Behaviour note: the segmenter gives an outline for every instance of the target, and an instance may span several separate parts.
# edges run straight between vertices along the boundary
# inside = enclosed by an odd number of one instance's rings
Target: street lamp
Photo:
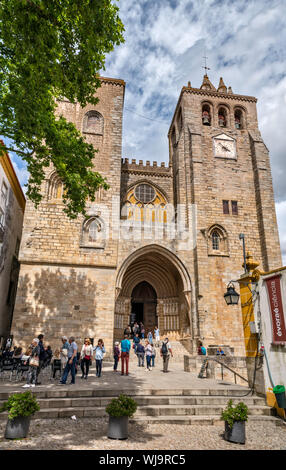
[[[237,305],[239,300],[239,295],[235,290],[234,286],[232,282],[229,282],[228,286],[227,287],[227,291],[224,295],[224,299],[225,299],[227,305]]]

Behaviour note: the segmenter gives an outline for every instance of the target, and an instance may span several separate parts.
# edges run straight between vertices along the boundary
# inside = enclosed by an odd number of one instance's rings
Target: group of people
[[[146,371],[151,371],[155,365],[156,349],[155,345],[159,347],[160,336],[159,335],[159,329],[156,327],[154,331],[155,337],[155,343],[154,345],[152,331],[148,331],[148,338],[143,342],[144,338],[140,337],[140,333],[135,330],[133,338],[133,346],[134,352],[137,356],[138,360],[138,367],[144,367],[144,358],[146,358]],[[118,367],[119,359],[121,359],[121,375],[125,375],[129,375],[129,360],[131,347],[131,343],[128,332],[125,331],[124,338],[121,342],[121,351],[119,347],[119,342],[115,342],[114,349],[114,371],[116,372]],[[163,372],[168,372],[168,366],[170,355],[173,357],[173,353],[168,338],[165,338],[160,349],[160,355],[163,359]]]
[[[24,365],[29,365],[27,377],[27,381],[23,388],[34,387],[41,384],[39,377],[42,369],[51,364],[54,379],[58,370],[60,374],[60,384],[66,384],[69,374],[71,374],[71,380],[70,384],[75,384],[75,380],[79,364],[82,372],[81,379],[87,379],[93,358],[95,359],[96,367],[96,376],[100,378],[102,369],[102,363],[105,352],[104,344],[102,339],[98,339],[98,343],[94,348],[90,339],[86,337],[80,352],[78,351],[78,347],[74,337],[70,336],[69,340],[65,335],[61,339],[62,345],[53,353],[50,346],[45,347],[43,341],[45,336],[41,334],[36,338],[34,338],[29,347],[24,354],[22,348],[13,347],[13,352],[5,350],[6,352],[2,354],[2,357],[18,359],[22,361]]]

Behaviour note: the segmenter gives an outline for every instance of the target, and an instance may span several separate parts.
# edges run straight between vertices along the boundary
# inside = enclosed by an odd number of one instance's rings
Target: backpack
[[[167,355],[168,353],[168,348],[166,343],[163,343],[162,346],[161,351],[163,355]]]

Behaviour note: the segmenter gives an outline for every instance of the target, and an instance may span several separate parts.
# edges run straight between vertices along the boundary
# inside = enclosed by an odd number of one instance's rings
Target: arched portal
[[[137,323],[142,322],[147,330],[151,330],[153,331],[158,322],[157,319],[156,306],[157,308],[157,296],[156,292],[152,286],[148,282],[144,281],[138,284],[134,288],[131,295],[131,319],[130,319],[132,323],[136,321]]]
[[[145,325],[146,329],[153,329],[154,322],[158,323],[161,334],[167,334],[171,337],[181,337],[192,334],[191,291],[191,283],[189,275],[185,266],[173,252],[159,245],[148,245],[133,252],[122,264],[118,272],[116,283],[116,292],[117,298],[115,306],[115,329],[114,334],[115,338],[121,337],[124,329],[131,321],[132,306],[135,308],[138,315],[144,316],[149,309],[149,320],[147,312],[146,319],[150,326]],[[145,306],[135,305],[137,303]]]

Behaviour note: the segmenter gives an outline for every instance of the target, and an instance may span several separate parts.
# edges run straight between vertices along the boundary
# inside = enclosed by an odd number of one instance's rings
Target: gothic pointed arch
[[[210,256],[214,255],[215,256],[229,256],[229,242],[227,232],[224,227],[219,224],[214,224],[208,228],[207,233],[208,255]]]

